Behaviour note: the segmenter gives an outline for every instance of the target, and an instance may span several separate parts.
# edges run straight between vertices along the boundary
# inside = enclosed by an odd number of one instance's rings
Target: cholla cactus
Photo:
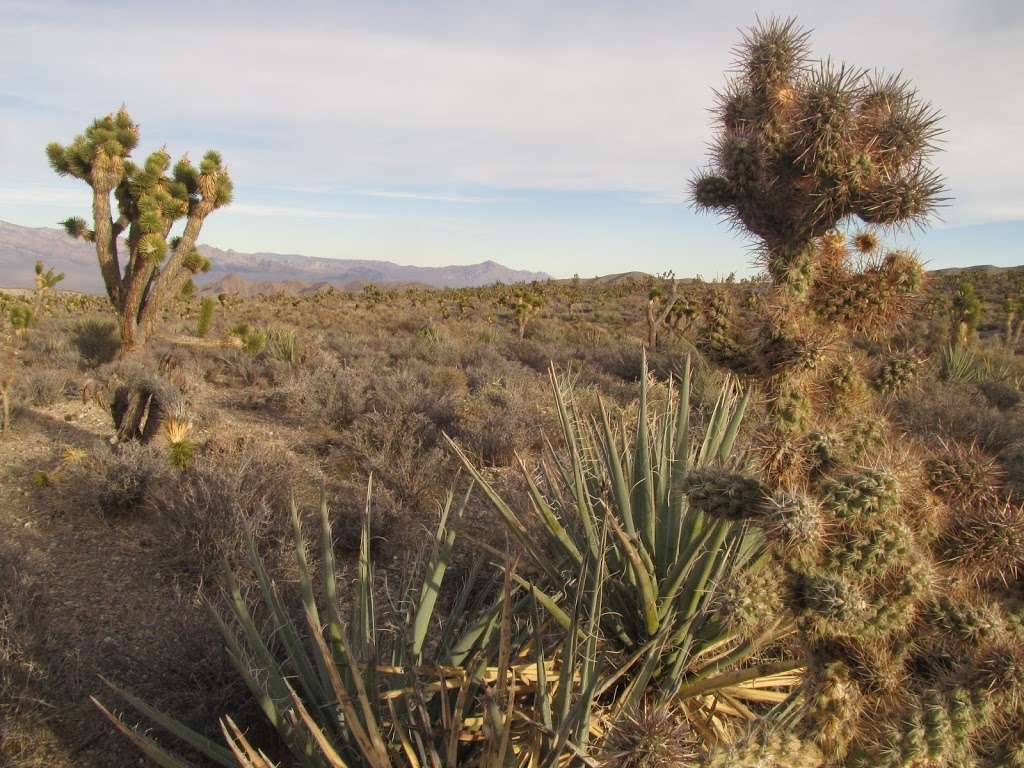
[[[872,383],[876,389],[885,394],[895,394],[906,388],[915,379],[923,361],[913,354],[899,354],[886,359],[877,372]]]
[[[802,740],[790,733],[780,730],[754,735],[744,741],[716,750],[702,765],[706,768],[820,768],[824,759],[819,749],[811,742]]]
[[[919,98],[914,88],[900,77],[880,75],[825,60],[815,65],[810,57],[807,34],[792,20],[772,20],[758,24],[745,33],[736,58],[736,75],[719,95],[716,138],[709,167],[697,174],[690,185],[694,204],[700,210],[721,213],[760,240],[761,258],[787,310],[764,319],[782,336],[797,338],[808,330],[807,320],[814,315],[833,324],[854,326],[888,320],[919,287],[922,270],[913,255],[896,251],[878,259],[879,243],[870,229],[856,236],[854,245],[869,262],[862,270],[847,255],[838,226],[856,217],[868,227],[923,224],[943,198],[944,183],[928,163],[939,134],[939,114]]]
[[[143,345],[155,322],[193,273],[209,269],[209,261],[196,250],[196,242],[207,215],[231,202],[232,182],[218,152],[208,151],[197,169],[185,155],[171,168],[171,157],[164,148],[150,154],[141,166],[129,159],[139,140],[139,129],[123,106],[118,112],[98,119],[68,145],[52,143],[45,148],[52,168],[59,175],[80,178],[92,188],[93,228],[89,228],[85,219],[72,217],[62,222],[69,235],[94,243],[108,298],[119,315],[123,355]],[[168,234],[175,220],[186,218],[183,234],[168,241]],[[122,262],[119,250],[122,233],[127,237],[127,258]],[[116,220],[111,210],[111,193],[117,202],[118,214]]]
[[[762,515],[767,494],[763,485],[756,479],[743,474],[715,467],[694,468],[687,474],[682,483],[682,490],[688,498],[690,505],[712,515],[729,519],[738,519]]]
[[[929,486],[936,492],[959,506],[978,508],[998,505],[1001,494],[1004,472],[997,460],[984,454],[975,441],[966,446],[956,441],[939,439],[936,452],[925,464]]]
[[[1024,507],[1008,503],[1003,503],[967,512],[960,516],[947,536],[945,544],[951,563],[962,569],[967,576],[981,584],[992,583],[1013,584],[1024,574]]]
[[[899,500],[898,486],[894,477],[879,470],[868,469],[858,473],[849,474],[837,479],[828,481],[825,485],[824,507],[841,519],[865,519],[886,513],[894,509]]]

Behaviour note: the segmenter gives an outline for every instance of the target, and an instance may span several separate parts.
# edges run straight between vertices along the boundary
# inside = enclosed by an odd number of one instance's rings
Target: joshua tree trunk
[[[9,396],[10,382],[4,381],[0,383],[0,435],[6,435],[9,430],[10,418],[10,409]]]
[[[660,329],[665,323],[674,306],[677,294],[677,286],[673,278],[671,283],[670,294],[666,299],[661,296],[651,296],[648,301],[647,308],[648,338],[648,348],[654,351],[657,347],[658,337]],[[660,304],[664,299],[664,306]]]

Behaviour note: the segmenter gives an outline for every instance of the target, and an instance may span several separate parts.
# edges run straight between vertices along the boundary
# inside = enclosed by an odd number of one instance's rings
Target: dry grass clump
[[[172,475],[172,468],[164,451],[158,446],[131,442],[111,447],[103,446],[67,465],[53,493],[55,509],[67,514],[78,511],[93,512],[114,520],[147,515],[152,512],[152,502],[165,488],[165,484]]]
[[[219,571],[226,561],[237,562],[246,554],[249,539],[257,541],[270,553],[288,537],[289,527],[287,512],[294,498],[300,498],[317,484],[317,474],[284,447],[262,439],[240,437],[216,439],[198,448],[193,459],[185,470],[166,479],[158,494],[153,494],[148,501],[163,527],[182,541],[185,564],[194,560],[204,569]]]

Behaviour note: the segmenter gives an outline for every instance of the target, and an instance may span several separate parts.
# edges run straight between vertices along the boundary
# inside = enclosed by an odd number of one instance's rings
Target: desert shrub
[[[94,319],[77,322],[71,331],[71,342],[77,351],[83,364],[87,367],[94,367],[113,361],[118,355],[120,348],[119,334],[116,325],[113,321],[106,321]]]
[[[194,559],[205,569],[219,570],[225,560],[238,561],[244,554],[250,537],[260,542],[268,552],[273,551],[286,539],[289,525],[287,515],[293,498],[304,489],[315,487],[315,474],[284,447],[257,438],[240,438],[236,440],[218,440],[199,447],[186,470],[177,474],[151,502],[163,525],[184,544],[183,560],[186,564]],[[170,466],[165,454],[162,461]]]
[[[151,503],[163,482],[171,476],[171,467],[165,452],[160,447],[130,442],[113,447],[101,446],[89,454],[68,465],[53,488],[53,504],[55,510],[67,514],[83,510],[90,511],[112,519],[121,519],[146,515],[152,511]]]
[[[23,371],[18,384],[18,394],[20,399],[39,407],[46,407],[54,405],[64,394],[68,379],[67,371],[54,368],[46,368],[30,367]]]
[[[387,488],[403,506],[412,511],[428,509],[443,491],[448,475],[448,457],[439,444],[441,437],[433,422],[425,413],[393,410],[374,410],[363,414],[345,434],[344,441],[351,455],[357,457],[361,473],[374,475],[383,487]]]
[[[506,466],[512,464],[516,452],[525,452],[541,447],[545,428],[551,426],[541,405],[544,401],[542,387],[532,386],[521,380],[497,380],[486,384],[469,394],[461,408],[454,429],[454,434],[459,437],[467,451],[485,466]]]
[[[984,381],[980,386],[981,391],[989,403],[1000,410],[1008,410],[1014,408],[1020,403],[1022,398],[1020,390],[1009,382],[996,380]]]
[[[288,410],[306,420],[337,428],[348,426],[367,409],[366,391],[371,373],[365,369],[342,365],[333,355],[320,354],[297,371],[290,381],[278,390],[276,397]]]
[[[199,316],[197,323],[196,336],[200,338],[205,338],[211,327],[216,304],[212,297],[204,297],[201,301]]]

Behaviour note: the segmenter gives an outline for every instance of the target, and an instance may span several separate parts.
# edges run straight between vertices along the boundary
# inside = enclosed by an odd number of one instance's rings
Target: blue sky
[[[695,215],[684,202],[685,181],[704,158],[713,88],[721,85],[740,28],[760,16],[796,14],[814,33],[815,54],[905,73],[946,115],[946,150],[938,158],[954,198],[932,230],[909,241],[932,266],[1024,263],[1024,100],[1009,83],[1024,69],[1024,4],[1017,2],[816,2],[792,0],[773,3],[609,2],[262,2],[32,2],[0,1],[0,219],[40,227],[89,210],[88,190],[79,182],[57,179],[47,167],[42,147],[50,140],[68,141],[94,117],[125,103],[143,129],[140,154],[166,144],[173,155],[221,149],[236,181],[236,203],[208,220],[201,240],[220,247],[387,260],[422,265],[494,261],[562,276],[604,274],[635,269],[711,276],[750,271],[748,244],[712,218]]]

